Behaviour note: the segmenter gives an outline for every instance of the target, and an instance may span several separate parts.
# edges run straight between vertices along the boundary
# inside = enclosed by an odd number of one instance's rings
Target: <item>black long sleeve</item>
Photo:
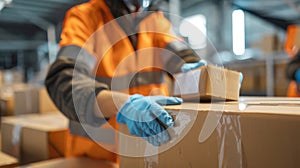
[[[49,94],[55,104],[62,113],[71,120],[79,122],[79,121],[93,126],[98,126],[102,124],[105,120],[104,118],[100,118],[95,116],[94,107],[96,96],[101,90],[109,88],[106,84],[97,82],[91,74],[91,66],[88,65],[87,60],[82,58],[89,58],[93,57],[83,50],[76,46],[69,46],[67,49],[63,47],[64,51],[60,53],[57,60],[53,63],[48,72],[45,82],[46,87]]]

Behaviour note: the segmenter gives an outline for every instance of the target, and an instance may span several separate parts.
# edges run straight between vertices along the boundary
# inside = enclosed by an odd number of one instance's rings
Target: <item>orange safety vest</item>
[[[127,36],[117,22],[113,21],[114,18],[106,4],[101,0],[92,0],[90,2],[76,6],[69,10],[66,15],[61,36],[60,46],[76,45],[83,48],[96,58],[97,64],[94,70],[97,80],[112,84],[111,89],[133,94],[137,93],[145,95],[155,95],[160,94],[167,95],[168,91],[165,83],[159,82],[163,77],[162,73],[163,66],[163,62],[160,58],[160,53],[165,46],[172,41],[177,39],[172,32],[170,22],[164,17],[162,12],[154,12],[149,15],[140,22],[137,39],[137,52],[136,52]],[[70,138],[70,150],[68,156],[87,155],[91,157],[117,162],[118,158],[115,154],[104,149],[96,143],[88,139],[81,137],[72,135]],[[109,122],[111,126],[117,129],[115,118],[111,118]],[[104,129],[110,129],[107,125],[103,125]],[[135,81],[131,82],[133,78]]]
[[[300,30],[299,25],[289,25],[287,29],[285,45],[285,49],[288,53],[292,60],[296,53],[295,48],[297,42],[298,44],[300,39],[296,39],[296,38],[300,32],[298,31]],[[288,88],[287,92],[287,96],[290,97],[300,97],[300,93],[298,93],[297,88],[297,83],[295,81],[291,81]],[[297,47],[300,48],[300,46]]]

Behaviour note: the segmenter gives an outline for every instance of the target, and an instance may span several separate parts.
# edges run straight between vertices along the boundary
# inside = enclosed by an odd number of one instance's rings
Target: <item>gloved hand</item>
[[[174,122],[171,116],[160,105],[173,105],[182,103],[182,99],[174,97],[156,96],[144,96],[137,94],[130,97],[121,108],[117,114],[116,121],[123,124],[127,124],[129,130],[131,134],[141,137],[149,142],[155,146],[158,146],[168,141],[170,137],[167,131],[165,131],[166,127],[170,127],[174,125]]]
[[[197,68],[208,64],[207,63],[205,60],[200,60],[199,62],[193,63],[187,63],[183,64],[182,68],[181,66],[181,71],[184,72],[184,73]]]
[[[297,83],[300,83],[300,68],[296,71],[295,75],[295,79]]]
[[[300,68],[296,71],[295,75],[295,79],[297,84],[297,90],[300,95]]]

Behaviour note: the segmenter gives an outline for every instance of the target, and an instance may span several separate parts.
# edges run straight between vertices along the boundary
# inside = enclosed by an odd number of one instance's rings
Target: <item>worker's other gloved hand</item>
[[[200,60],[199,62],[193,63],[187,63],[183,64],[182,68],[181,66],[181,71],[184,72],[184,73],[197,68],[203,66],[207,65],[207,62],[204,60]]]
[[[295,75],[295,79],[297,83],[300,83],[300,68],[296,71]]]
[[[297,90],[300,95],[300,68],[296,71],[295,75],[295,79],[297,84]]]
[[[174,125],[174,122],[171,116],[160,105],[173,105],[182,103],[182,99],[174,97],[156,96],[144,96],[137,94],[131,96],[121,108],[117,114],[117,122],[124,124],[127,124],[129,130],[131,134],[141,137],[149,142],[155,146],[158,146],[168,141],[169,141],[170,137],[167,131],[165,131],[166,127],[170,127]]]

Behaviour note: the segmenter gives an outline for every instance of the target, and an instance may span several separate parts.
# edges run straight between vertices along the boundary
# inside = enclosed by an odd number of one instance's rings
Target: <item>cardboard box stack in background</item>
[[[142,138],[123,136],[119,137],[119,149],[122,154],[120,157],[120,168],[135,167],[157,167],[161,168],[168,167],[189,167],[193,168],[204,167],[270,167],[274,168],[291,167],[300,167],[300,134],[299,130],[300,126],[300,99],[276,98],[241,98],[240,102],[213,103],[185,103],[181,105],[173,106],[165,106],[167,110],[176,116],[174,128],[168,130],[172,138],[170,142],[161,146],[158,148],[146,143]],[[120,125],[120,131],[126,134],[129,133],[126,125]],[[158,152],[155,156],[147,156]]]
[[[2,139],[2,151],[19,159],[20,164],[29,163],[48,159],[53,158],[62,157],[66,153],[67,147],[68,120],[60,113],[49,113],[45,114],[34,114],[20,115],[16,117],[3,117],[1,125]]]
[[[195,70],[190,71],[186,73],[181,73],[174,75],[175,81],[174,90],[173,95],[181,97],[184,99],[209,99],[232,100],[238,100],[239,96],[239,82],[240,76],[239,72],[234,71],[223,68],[210,65],[207,65]]]
[[[275,34],[266,34],[262,36],[261,42],[260,44],[261,50],[267,53],[271,53],[279,50],[280,49],[279,46],[283,46],[279,44],[279,40],[277,35]]]
[[[267,86],[266,80],[267,76],[266,75],[266,65],[264,61],[262,60],[254,60],[256,61],[250,60],[246,60],[248,61],[239,62],[225,65],[228,67],[230,67],[230,69],[233,69],[239,71],[243,74],[243,79],[241,87],[240,92],[242,95],[253,96],[253,95],[257,96],[261,96],[266,95],[266,84]]]
[[[282,61],[280,62],[276,62],[274,69],[274,94],[277,96],[283,96],[283,97],[287,95],[288,85],[289,87],[290,81],[289,79],[288,81],[286,74],[286,69],[287,63],[286,61]]]
[[[14,85],[5,85],[1,86],[0,90],[1,114],[4,115],[16,115],[32,113],[38,113],[39,111],[39,95],[38,97],[39,88],[33,85],[25,84],[16,84]]]
[[[59,112],[59,111],[51,99],[47,92],[46,88],[45,87],[41,87],[43,88],[40,88],[39,93],[39,112],[42,113],[55,112]]]
[[[14,85],[4,85],[0,86],[0,111],[3,117],[4,116],[18,115],[23,114],[36,113],[59,112],[59,111],[56,107],[46,91],[45,87],[43,87],[27,84],[18,84]]]

